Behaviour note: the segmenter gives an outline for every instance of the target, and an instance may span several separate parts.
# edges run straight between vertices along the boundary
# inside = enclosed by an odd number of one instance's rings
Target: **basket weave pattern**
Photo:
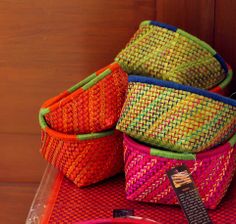
[[[186,91],[144,83],[136,82],[129,82],[128,93],[126,101],[124,105],[120,119],[117,125],[117,129],[139,140],[155,146],[167,148],[168,150],[188,152],[197,152],[212,148],[228,140],[236,131],[236,107],[207,97]]]
[[[236,164],[236,147],[227,143],[211,151],[197,154],[195,159],[191,160],[180,160],[172,158],[165,158],[157,155],[157,156],[150,155],[150,148],[138,144],[126,136],[124,142],[124,147],[126,183],[126,191],[127,199],[139,201],[166,204],[178,204],[177,198],[166,174],[166,171],[176,166],[186,164],[192,174],[195,183],[198,189],[200,195],[204,203],[207,208],[214,209],[220,202],[228,188],[235,170]]]
[[[127,73],[133,73],[165,80],[206,89],[209,89],[215,86],[223,80],[227,71],[225,71],[215,56],[216,53],[209,45],[179,29],[175,30],[172,30],[151,24],[150,22],[146,23],[144,22],[123,50],[119,53],[115,59]]]
[[[90,78],[87,83],[82,81],[82,85],[76,84],[80,87],[77,89],[72,89],[73,91],[62,94],[55,98],[49,100],[50,104],[47,108],[48,111],[45,115],[46,122],[51,128],[59,132],[70,134],[81,134],[98,132],[107,130],[114,127],[118,119],[124,101],[128,83],[127,79],[127,75],[117,64],[113,64],[98,72]],[[44,106],[48,106],[48,102],[42,106],[45,110]],[[92,87],[87,88],[88,84]],[[102,79],[98,79],[102,76]]]
[[[66,176],[75,183],[78,187],[86,186],[97,182],[112,176],[122,171],[123,165],[123,146],[122,144],[123,138],[121,133],[117,131],[104,137],[85,140],[76,139],[76,137],[72,138],[65,139],[54,136],[50,133],[49,134],[47,128],[46,131],[42,131],[42,147],[41,152],[44,158],[50,163],[61,171]]]

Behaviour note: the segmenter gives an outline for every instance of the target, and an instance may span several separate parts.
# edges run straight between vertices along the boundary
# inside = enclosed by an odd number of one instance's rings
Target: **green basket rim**
[[[111,74],[119,65],[117,62],[114,62],[109,65],[105,67],[104,71],[103,71],[97,75],[97,72],[99,72],[99,69],[98,71],[91,74],[82,80],[66,90],[60,94],[50,99],[48,100],[50,100],[54,99],[54,103],[53,101],[50,106],[44,107],[42,106],[40,110],[41,115],[45,115],[55,109],[51,110],[52,105],[53,103],[53,108],[54,108],[59,105],[60,101],[59,100],[61,94],[63,97],[63,93],[65,95],[62,99],[61,102],[68,100],[70,100],[70,97],[74,96],[76,94],[76,90],[82,88],[82,91],[85,91],[89,89],[95,85],[107,76]],[[45,104],[44,102],[43,106]]]
[[[44,117],[40,112],[39,114],[39,123],[42,130],[46,132],[50,135],[56,138],[61,138],[71,140],[88,140],[92,139],[101,138],[110,135],[114,134],[115,130],[114,129],[106,131],[93,133],[83,134],[77,134],[79,135],[71,134],[61,133],[50,128],[47,124]]]

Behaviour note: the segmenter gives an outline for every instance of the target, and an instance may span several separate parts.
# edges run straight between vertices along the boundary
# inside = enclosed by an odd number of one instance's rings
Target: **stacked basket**
[[[166,171],[183,164],[187,165],[192,175],[206,208],[215,208],[223,197],[232,179],[236,165],[236,101],[220,95],[227,95],[227,91],[221,91],[227,87],[232,77],[232,72],[220,55],[204,42],[183,31],[172,26],[152,21],[146,21],[141,24],[139,29],[124,49],[118,55],[115,59],[128,74],[136,74],[129,76],[128,93],[120,118],[117,125],[117,129],[125,133],[124,148],[127,199],[139,201],[167,204],[179,204],[167,176]]]
[[[138,30],[127,45],[116,57],[115,62],[91,75],[79,83],[43,104],[39,114],[39,119],[42,131],[42,147],[41,152],[45,159],[61,171],[78,186],[87,186],[112,176],[122,171],[125,162],[126,189],[127,199],[138,201],[168,204],[179,204],[167,176],[166,171],[179,165],[185,164],[189,168],[206,208],[215,208],[223,197],[233,177],[236,165],[236,101],[226,97],[229,93],[229,85],[232,78],[232,70],[224,61],[220,55],[204,42],[180,29],[172,26],[152,21],[144,21],[140,26]]]
[[[90,220],[85,222],[75,223],[78,224],[158,224],[160,223],[152,220],[146,219],[145,219],[138,217],[126,217],[124,218],[114,218],[108,219]]]
[[[114,129],[120,113],[121,108],[124,102],[125,94],[127,90],[127,75],[116,62],[106,67],[89,76],[85,79],[59,95],[45,102],[42,106],[39,115],[39,119],[42,131],[42,144],[41,153],[45,159],[61,171],[78,186],[86,186],[97,182],[112,176],[122,171],[123,165],[123,146],[122,144],[123,138],[122,134]]]

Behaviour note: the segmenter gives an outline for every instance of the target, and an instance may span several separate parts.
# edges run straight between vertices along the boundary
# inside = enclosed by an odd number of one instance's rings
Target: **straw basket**
[[[227,65],[220,55],[206,43],[179,28],[158,22],[152,21],[144,21],[124,49],[117,55],[115,59],[127,73],[132,73],[147,76],[151,76],[156,78],[205,89],[210,89],[216,86],[223,80],[228,72]]]
[[[207,208],[214,209],[220,202],[227,190],[234,174],[236,165],[236,135],[234,135],[228,142],[214,149],[196,154],[189,154],[177,153],[149,147],[136,142],[126,135],[124,138],[124,150],[126,182],[126,193],[127,199],[131,200],[156,203],[165,204],[178,204],[178,200],[167,176],[166,171],[180,165],[185,164],[189,168],[200,195],[206,207]]]
[[[114,63],[106,67],[89,76],[74,86],[55,97],[45,102],[42,106],[40,111],[41,115],[45,117],[47,124],[54,130],[69,134],[83,134],[99,132],[114,128],[119,116],[125,98],[125,94],[127,90],[127,74],[121,69],[117,63]]]
[[[70,135],[57,132],[49,128],[46,123],[43,116],[40,113],[40,122],[42,130],[42,144],[41,153],[46,160],[55,167],[59,169],[62,173],[80,187],[89,185],[95,183],[112,176],[122,171],[123,165],[123,147],[122,142],[123,140],[122,133],[113,130],[104,132],[79,135]]]
[[[117,129],[127,134],[136,139],[154,146],[165,148],[169,150],[185,152],[198,152],[209,149],[221,144],[229,139],[236,131],[236,101],[204,90],[152,78],[137,76],[130,76],[129,81],[127,98],[122,110],[122,113],[117,125]]]

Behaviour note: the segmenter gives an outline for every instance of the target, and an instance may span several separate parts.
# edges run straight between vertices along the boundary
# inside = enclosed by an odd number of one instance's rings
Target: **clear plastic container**
[[[44,213],[48,205],[49,206],[51,205],[48,203],[48,199],[52,190],[52,187],[55,181],[57,176],[60,175],[58,171],[53,167],[50,165],[48,165],[45,171],[40,184],[38,188],[34,198],[30,209],[26,220],[26,224],[36,224],[41,223],[41,221],[43,218]]]

